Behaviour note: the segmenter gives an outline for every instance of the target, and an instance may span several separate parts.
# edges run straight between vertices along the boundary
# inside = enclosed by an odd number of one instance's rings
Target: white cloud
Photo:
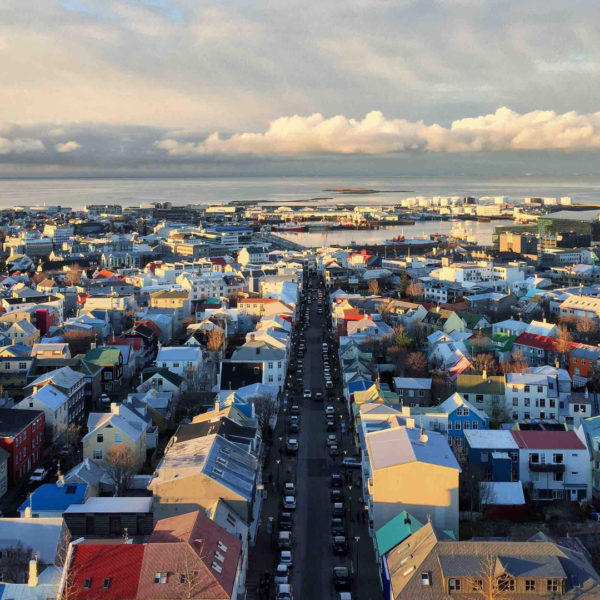
[[[402,119],[388,119],[379,111],[369,112],[361,121],[339,115],[329,118],[317,113],[305,117],[297,115],[275,119],[263,133],[237,133],[225,139],[216,131],[201,141],[178,140],[175,134],[154,144],[174,156],[229,154],[295,154],[310,153],[377,154],[415,150],[452,153],[461,152],[534,150],[591,151],[600,149],[600,113],[580,115],[573,111],[562,114],[551,111],[537,110],[522,114],[503,107],[488,115],[456,120],[448,128],[437,124],[427,125],[421,121],[413,122]]]
[[[0,155],[5,155],[13,153],[18,154],[34,151],[41,151],[46,148],[41,140],[30,138],[21,138],[11,139],[0,137]]]
[[[71,152],[80,148],[80,144],[75,141],[67,141],[67,142],[55,144],[55,149],[60,153],[67,153]]]

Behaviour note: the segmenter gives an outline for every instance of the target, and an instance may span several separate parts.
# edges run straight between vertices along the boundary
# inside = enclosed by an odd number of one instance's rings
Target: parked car
[[[348,551],[348,547],[345,535],[340,535],[332,537],[332,545],[333,553],[337,555],[345,555]]]
[[[291,550],[282,550],[280,553],[280,564],[288,565],[288,569],[291,569],[293,566],[293,559]]]
[[[317,391],[316,393],[315,391],[314,399],[318,401],[322,401],[323,399],[323,394],[321,391]]]
[[[336,517],[331,519],[331,532],[332,536],[346,535],[345,525],[343,519],[339,517]]]
[[[32,473],[29,478],[29,482],[32,483],[40,483],[47,477],[48,473],[47,469],[41,468],[36,468]]]
[[[303,395],[304,398],[306,399],[310,399],[312,394],[310,389],[305,389]]]
[[[277,590],[276,596],[276,600],[293,600],[292,587],[290,584],[279,584]]]
[[[330,495],[331,502],[343,502],[343,493],[341,489],[339,488],[335,488],[331,490]]]
[[[283,492],[285,496],[295,496],[296,494],[296,488],[294,483],[292,482],[286,482],[284,485],[284,490]]]
[[[333,434],[329,434],[327,437],[327,446],[337,445],[338,442],[337,437],[337,436]]]
[[[338,590],[349,589],[351,584],[350,577],[350,573],[348,567],[334,567],[333,572],[333,581],[335,589]]]
[[[326,430],[328,432],[334,432],[338,429],[337,428],[335,420],[329,420],[327,421]]]
[[[299,404],[295,403],[291,405],[290,409],[290,413],[293,415],[298,415],[300,412]]]
[[[278,537],[278,548],[281,550],[291,550],[293,543],[293,535],[291,531],[280,531]]]
[[[340,452],[338,447],[337,444],[336,444],[329,446],[328,452],[330,456],[338,456]]]
[[[294,433],[298,433],[300,432],[300,428],[299,423],[296,419],[295,421],[290,421],[288,428],[289,432]]]
[[[328,405],[325,410],[325,414],[329,416],[334,416],[335,414],[335,409],[333,406],[329,405]]]
[[[285,496],[283,500],[283,508],[289,510],[295,510],[296,508],[296,500],[295,496]]]
[[[354,468],[360,468],[362,467],[362,463],[360,459],[352,457],[345,457],[342,461],[342,465],[347,467]]]
[[[279,516],[279,526],[280,530],[287,531],[291,531],[293,526],[293,517],[292,513],[288,512],[281,512]]]
[[[333,517],[343,517],[344,515],[344,507],[343,503],[333,503],[332,508],[332,513]]]
[[[340,474],[338,473],[333,473],[331,476],[331,484],[333,488],[337,487],[337,488],[341,487],[342,483],[342,478]]]
[[[288,454],[296,454],[298,451],[298,440],[295,438],[288,438],[286,442],[286,449]]]
[[[275,574],[274,581],[277,584],[287,584],[289,575],[289,569],[287,565],[283,564],[278,564]]]

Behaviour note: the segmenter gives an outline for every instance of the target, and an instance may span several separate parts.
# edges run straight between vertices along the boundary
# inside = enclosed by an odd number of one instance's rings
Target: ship
[[[306,227],[300,223],[294,222],[287,222],[279,225],[273,226],[274,231],[290,233],[297,232],[306,232]]]

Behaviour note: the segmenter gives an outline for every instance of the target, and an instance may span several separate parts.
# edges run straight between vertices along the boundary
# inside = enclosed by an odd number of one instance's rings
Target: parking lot
[[[361,495],[360,469],[343,463],[358,462],[349,429],[350,424],[345,403],[341,398],[340,372],[337,357],[337,347],[331,336],[329,300],[323,286],[313,280],[312,289],[305,292],[300,308],[289,372],[286,399],[282,407],[274,442],[276,449],[267,468],[273,469],[273,458],[276,464],[274,485],[279,498],[276,514],[265,515],[271,531],[271,556],[274,577],[269,592],[263,589],[263,597],[276,597],[279,582],[291,584],[293,598],[345,598],[348,593],[365,600],[379,598],[381,593]],[[276,509],[272,497],[263,512],[272,512]]]

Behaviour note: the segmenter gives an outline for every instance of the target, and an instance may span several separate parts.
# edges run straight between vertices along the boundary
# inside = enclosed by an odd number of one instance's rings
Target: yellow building
[[[460,468],[444,436],[434,432],[423,432],[419,429],[404,427],[394,427],[370,433],[366,437],[368,464],[367,490],[370,518],[376,531],[404,509],[421,522],[432,521],[435,526],[443,530],[451,530],[458,540],[459,503],[458,498]]]
[[[136,468],[140,470],[146,459],[146,432],[149,425],[139,415],[122,404],[111,403],[111,413],[90,413],[88,420],[88,428],[89,432],[83,439],[83,458],[92,460],[96,462],[102,462],[106,457],[111,446],[123,444],[129,447],[135,460]]]

